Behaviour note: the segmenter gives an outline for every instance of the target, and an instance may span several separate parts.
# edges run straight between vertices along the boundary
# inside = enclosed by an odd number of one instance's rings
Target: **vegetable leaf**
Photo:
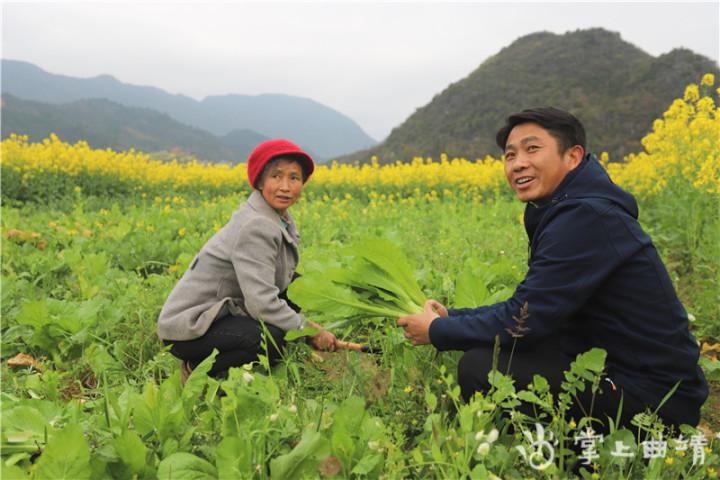
[[[189,453],[181,452],[172,454],[161,461],[158,468],[157,477],[161,480],[169,479],[178,480],[189,480],[218,479],[217,471],[215,467],[204,459]]]
[[[349,257],[344,268],[333,267],[320,271],[307,273],[292,283],[289,288],[289,295],[293,302],[299,305],[306,311],[348,320],[357,317],[384,317],[395,318],[422,311],[425,299],[407,259],[400,248],[388,240],[368,237],[348,249]]]
[[[70,479],[77,480],[91,478],[90,455],[90,449],[79,426],[71,424],[53,436],[37,463],[37,478]]]
[[[414,273],[410,266],[407,258],[400,248],[389,240],[378,238],[367,237],[355,245],[352,249],[356,254],[385,272],[400,288],[395,292],[400,292],[409,297],[416,305],[423,305],[425,297],[416,281]]]

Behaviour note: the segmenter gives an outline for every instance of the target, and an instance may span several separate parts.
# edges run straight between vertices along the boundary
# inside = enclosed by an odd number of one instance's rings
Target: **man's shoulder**
[[[566,217],[589,216],[596,216],[610,207],[600,198],[596,199],[588,198],[574,198],[570,197],[562,200],[553,205],[548,213],[548,220],[552,221],[561,220]]]
[[[613,245],[617,251],[623,251],[629,248],[633,251],[639,245],[648,244],[649,238],[640,225],[636,218],[628,212],[620,205],[607,198],[597,197],[585,197],[583,198],[569,199],[557,205],[553,216],[547,220],[540,242],[553,244],[580,243],[588,247]]]
[[[565,199],[557,204],[555,209],[554,216],[571,215],[578,215],[601,216],[618,214],[619,215],[630,215],[621,206],[612,200],[601,196],[594,197],[590,196],[587,197],[570,197]]]
[[[624,215],[630,218],[620,206],[608,199],[600,197],[584,197],[582,198],[567,198],[555,205],[548,214],[544,222],[543,230],[547,233],[551,231],[577,235],[604,231],[608,229],[614,229],[622,223],[619,217]]]

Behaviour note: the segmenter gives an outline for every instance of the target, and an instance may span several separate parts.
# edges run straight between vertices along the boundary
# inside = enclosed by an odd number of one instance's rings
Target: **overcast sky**
[[[353,118],[375,139],[382,140],[417,108],[423,106],[448,85],[468,75],[486,59],[521,36],[541,30],[560,33],[581,28],[600,27],[619,32],[623,39],[656,56],[682,46],[719,61],[720,11],[718,0],[704,3],[488,3],[484,2],[362,3],[168,3],[16,3],[2,2],[2,58],[29,61],[50,72],[81,77],[109,74],[126,83],[154,86],[200,99],[208,95],[282,93],[312,98]]]

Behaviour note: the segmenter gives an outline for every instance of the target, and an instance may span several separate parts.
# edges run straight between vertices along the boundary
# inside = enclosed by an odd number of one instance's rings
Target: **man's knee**
[[[477,348],[466,351],[458,363],[458,383],[461,389],[461,393],[465,401],[468,401],[476,391],[487,391],[490,387],[488,380],[488,376],[492,363],[492,349]]]

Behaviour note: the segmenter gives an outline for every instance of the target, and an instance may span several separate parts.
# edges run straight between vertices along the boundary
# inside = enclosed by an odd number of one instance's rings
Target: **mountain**
[[[125,106],[148,108],[165,113],[177,121],[208,131],[218,136],[224,136],[235,130],[252,130],[265,137],[281,137],[290,139],[306,149],[315,153],[319,160],[327,159],[375,145],[375,140],[365,133],[357,123],[341,113],[310,99],[279,94],[268,94],[255,96],[239,95],[210,96],[199,102],[185,95],[174,95],[154,87],[125,84],[108,75],[85,79],[49,73],[30,63],[2,59],[2,92],[24,99],[47,103],[60,104],[91,98],[104,98]]]
[[[248,125],[250,129],[272,138],[284,137],[294,141],[320,159],[329,159],[341,154],[335,152],[347,153],[377,144],[374,140],[365,134],[353,120],[310,99],[278,94],[264,94],[256,96],[232,95],[206,97],[201,103],[205,110],[213,113],[203,124],[205,129],[216,134],[222,134],[224,125]]]
[[[544,32],[531,34],[520,38],[484,62],[466,78],[450,85],[391,132],[385,142],[371,149],[342,157],[337,160],[366,162],[375,154],[380,163],[411,160],[415,156],[431,156],[436,159],[444,152],[451,157],[482,158],[487,154],[499,155],[500,151],[494,141],[496,133],[508,115],[526,108],[550,105],[570,111],[584,123],[587,131],[589,149],[597,153],[608,150],[611,160],[621,160],[625,154],[641,150],[640,139],[651,129],[652,121],[661,116],[670,103],[682,94],[687,84],[699,81],[704,73],[712,72],[718,75],[718,65],[709,59],[686,49],[677,49],[655,58],[622,39],[619,34],[597,28],[572,32],[561,35]]]
[[[251,130],[244,129],[234,130],[219,138],[226,146],[248,152],[248,156],[255,146],[264,141],[269,138]]]
[[[133,148],[149,153],[170,151],[192,155],[205,160],[234,163],[245,161],[254,146],[267,138],[250,131],[234,131],[221,139],[205,131],[185,125],[172,119],[168,115],[144,108],[127,107],[104,99],[85,99],[59,105],[25,100],[6,94],[2,94],[2,139],[7,138],[10,133],[20,133],[28,135],[31,141],[40,141],[53,133],[63,140],[69,142],[85,140],[94,148],[111,148],[117,150],[126,150]]]

